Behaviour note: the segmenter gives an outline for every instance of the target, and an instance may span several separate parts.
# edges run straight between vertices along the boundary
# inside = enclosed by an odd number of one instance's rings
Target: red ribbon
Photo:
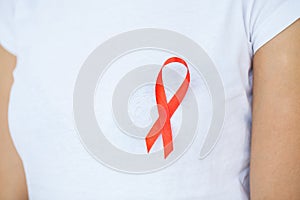
[[[157,106],[159,116],[147,135],[145,139],[148,153],[149,153],[153,145],[160,135],[162,135],[164,150],[164,158],[166,159],[173,150],[173,145],[172,132],[170,120],[172,116],[178,107],[181,103],[188,89],[190,81],[190,76],[189,69],[187,63],[183,59],[176,57],[172,57],[165,61],[159,73],[156,82],[155,90]],[[178,63],[182,64],[186,67],[187,71],[186,77],[181,85],[168,103],[167,100],[164,86],[162,78],[162,69],[171,63]]]

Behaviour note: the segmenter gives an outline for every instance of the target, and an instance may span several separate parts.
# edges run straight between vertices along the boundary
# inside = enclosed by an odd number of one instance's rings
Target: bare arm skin
[[[11,86],[13,82],[13,78],[12,73],[14,68],[16,64],[16,57],[9,53],[0,46],[0,200],[27,200],[27,193],[25,177],[22,162],[13,144],[12,140],[10,136],[8,125],[8,105]]]
[[[254,71],[253,102],[253,114],[250,174],[250,184],[251,200],[300,200],[300,20],[298,20],[256,52],[253,63]]]

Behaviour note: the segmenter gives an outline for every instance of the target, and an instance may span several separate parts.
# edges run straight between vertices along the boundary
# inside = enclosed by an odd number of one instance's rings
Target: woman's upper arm
[[[25,177],[22,162],[13,144],[12,140],[10,136],[8,125],[8,106],[11,86],[13,82],[13,77],[12,73],[16,64],[16,57],[11,54],[4,49],[0,45],[0,200],[20,199],[21,200],[27,199],[27,193],[26,188]]]
[[[281,200],[283,199],[296,200],[300,199],[300,98],[300,20],[298,20],[258,50],[254,56],[253,67],[253,113],[250,170],[250,191],[252,200]]]

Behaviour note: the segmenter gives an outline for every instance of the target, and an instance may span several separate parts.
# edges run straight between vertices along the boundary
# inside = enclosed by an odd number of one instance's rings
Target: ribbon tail
[[[162,132],[162,136],[164,148],[164,158],[166,159],[173,150],[174,149],[173,146],[173,138],[172,133],[170,120],[168,119],[163,128]]]
[[[154,124],[147,135],[145,139],[147,148],[147,152],[149,153],[152,147],[159,136],[160,135],[163,128],[163,124],[165,123],[161,123],[161,122],[158,118]]]

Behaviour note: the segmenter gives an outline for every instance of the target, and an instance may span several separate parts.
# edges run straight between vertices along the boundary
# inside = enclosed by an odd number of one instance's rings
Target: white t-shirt
[[[44,0],[0,0],[0,44],[18,56],[17,66],[14,72],[15,79],[11,93],[9,112],[9,127],[16,147],[23,161],[31,200],[94,200],[98,199],[113,200],[119,199],[168,200],[234,200],[249,199],[249,148],[251,121],[252,57],[259,48],[300,17],[300,0],[212,0],[158,1],[132,0],[126,1],[116,0],[104,1]],[[146,147],[146,134],[158,117],[155,88],[155,84],[159,69],[167,59],[176,56],[186,61],[190,71],[190,84],[181,103],[170,120],[173,137],[173,148],[168,156],[164,157],[163,133],[156,141],[148,154]],[[163,72],[164,84],[168,102],[188,72],[181,63],[170,63]]]

